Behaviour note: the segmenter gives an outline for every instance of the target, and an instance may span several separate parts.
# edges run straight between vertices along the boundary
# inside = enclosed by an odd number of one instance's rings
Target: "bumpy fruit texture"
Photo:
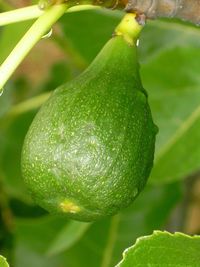
[[[107,43],[93,62],[78,78],[58,88],[40,110],[36,116],[26,136],[22,156],[22,168],[24,180],[36,202],[51,213],[63,214],[74,219],[84,221],[93,221],[105,216],[112,215],[130,204],[144,187],[153,164],[155,137],[157,129],[152,120],[151,112],[147,100],[147,95],[142,86],[140,79],[136,48],[135,44],[130,45],[122,36],[115,36]]]

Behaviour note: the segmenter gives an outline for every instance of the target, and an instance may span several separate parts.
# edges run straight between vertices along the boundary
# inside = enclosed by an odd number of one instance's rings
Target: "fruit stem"
[[[132,44],[136,43],[136,42],[143,27],[144,23],[144,21],[141,23],[140,24],[138,19],[137,21],[137,15],[134,13],[127,13],[123,18],[115,30],[115,35],[119,36],[120,35],[124,37],[124,38],[128,43],[132,45]]]
[[[18,66],[22,61],[37,42],[50,30],[52,26],[65,12],[67,8],[67,5],[61,4],[63,5],[57,5],[53,6],[44,12],[44,14],[36,20],[36,21],[26,33],[19,42],[9,55],[4,62],[0,67],[0,89],[2,89],[7,81],[13,73]]]

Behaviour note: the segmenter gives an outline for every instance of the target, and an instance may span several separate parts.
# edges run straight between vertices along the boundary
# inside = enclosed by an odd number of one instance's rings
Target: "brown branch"
[[[152,19],[160,17],[164,17],[179,18],[183,20],[186,20],[196,24],[200,25],[200,0],[129,0],[127,5],[126,6],[126,10],[129,11],[135,11],[139,13],[145,14],[147,18],[152,18]]]
[[[39,0],[45,7],[44,3],[47,3],[48,5],[61,3],[66,2],[72,6],[82,4],[90,4],[102,6],[107,8],[118,9],[124,9],[129,12],[133,11],[139,14],[144,14],[148,18],[153,19],[161,17],[179,18],[183,20],[189,21],[196,24],[200,25],[200,0]]]

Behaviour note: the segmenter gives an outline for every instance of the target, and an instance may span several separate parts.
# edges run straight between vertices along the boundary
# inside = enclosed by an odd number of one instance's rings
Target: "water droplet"
[[[136,44],[136,46],[139,46],[140,41],[141,40],[137,39]]]
[[[1,88],[0,91],[0,96],[2,96],[4,91],[4,88]]]
[[[49,32],[47,34],[43,35],[41,39],[47,39],[51,37],[53,32],[52,27]]]

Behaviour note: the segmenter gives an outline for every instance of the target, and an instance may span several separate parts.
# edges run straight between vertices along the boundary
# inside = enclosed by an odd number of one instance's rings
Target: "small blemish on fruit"
[[[80,211],[81,210],[80,207],[73,202],[69,200],[64,200],[64,201],[59,204],[61,205],[59,205],[62,211],[66,213],[76,213]]]

